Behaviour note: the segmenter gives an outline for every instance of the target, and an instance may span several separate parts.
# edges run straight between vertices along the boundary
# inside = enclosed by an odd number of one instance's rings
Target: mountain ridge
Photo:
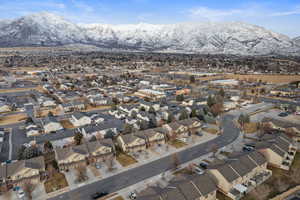
[[[284,35],[270,31],[262,27],[241,22],[211,22],[167,24],[158,24],[158,25],[142,23],[138,24],[117,25],[101,24],[76,24],[52,13],[42,12],[7,21],[0,20],[0,47],[27,46],[55,46],[73,44],[83,44],[92,45],[103,48],[145,51],[174,52],[204,53],[219,54],[238,54],[253,55],[276,54],[293,54],[299,52],[298,40],[292,39]]]

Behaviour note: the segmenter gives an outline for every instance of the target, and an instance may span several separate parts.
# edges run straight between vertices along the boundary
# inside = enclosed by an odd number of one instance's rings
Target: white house
[[[84,126],[92,123],[92,122],[91,118],[84,114],[79,112],[72,114],[70,119],[69,120],[72,124],[73,126],[78,127]]]
[[[0,102],[0,113],[7,112],[11,111],[11,107],[8,105]]]
[[[46,117],[42,122],[44,130],[45,133],[49,133],[54,132],[60,130],[64,129],[63,128],[61,124],[59,124],[61,123],[57,121],[56,118],[52,117]]]

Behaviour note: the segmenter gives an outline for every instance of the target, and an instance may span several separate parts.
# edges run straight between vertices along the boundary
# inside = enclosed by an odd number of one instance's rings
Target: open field
[[[11,114],[13,115],[8,115],[4,117],[0,117],[0,125],[7,125],[21,122],[22,121],[27,119],[27,115],[25,114]]]
[[[37,86],[39,87],[25,88],[21,88],[5,89],[0,89],[0,93],[10,93],[19,92],[23,92],[32,90],[36,90],[40,92],[44,92],[44,91],[41,86]]]
[[[276,84],[285,83],[289,83],[295,81],[299,81],[300,79],[300,75],[265,75],[257,74],[249,75],[231,74],[227,74],[229,75],[225,75],[225,78],[241,80],[249,80],[258,81],[260,80],[264,82],[272,83]]]
[[[93,111],[98,110],[109,109],[112,107],[110,106],[104,106],[106,105],[102,106],[94,106],[96,107],[89,105],[87,105],[85,110],[82,111],[85,112]]]

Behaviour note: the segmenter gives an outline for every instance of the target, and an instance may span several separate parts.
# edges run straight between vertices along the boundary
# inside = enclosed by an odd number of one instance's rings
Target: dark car
[[[103,197],[109,194],[106,192],[98,192],[94,193],[92,196],[91,195],[92,199],[97,199],[101,197]]]
[[[281,112],[283,113],[278,114],[278,116],[283,117],[289,116],[287,115],[289,114],[285,112]]]
[[[253,147],[245,146],[243,147],[243,151],[253,151],[255,149]]]
[[[202,162],[198,165],[202,168],[205,169],[207,169],[208,164],[204,162]]]

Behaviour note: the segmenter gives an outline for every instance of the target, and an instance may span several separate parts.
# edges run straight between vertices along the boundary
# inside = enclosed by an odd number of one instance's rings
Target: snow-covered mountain
[[[295,45],[298,45],[300,48],[300,36],[295,38],[294,37],[293,42],[297,44]]]
[[[157,51],[164,52],[208,53],[241,54],[260,54],[281,53],[279,54],[291,53],[299,51],[295,41],[284,35],[272,32],[261,27],[249,24],[239,22],[207,23],[186,23],[166,25],[139,24],[133,25],[116,25],[96,24],[80,25],[69,22],[63,18],[50,13],[42,12],[6,22],[0,21],[0,47],[13,46],[20,46],[37,45],[50,46],[72,44],[76,43],[94,45],[100,47],[117,49]]]

